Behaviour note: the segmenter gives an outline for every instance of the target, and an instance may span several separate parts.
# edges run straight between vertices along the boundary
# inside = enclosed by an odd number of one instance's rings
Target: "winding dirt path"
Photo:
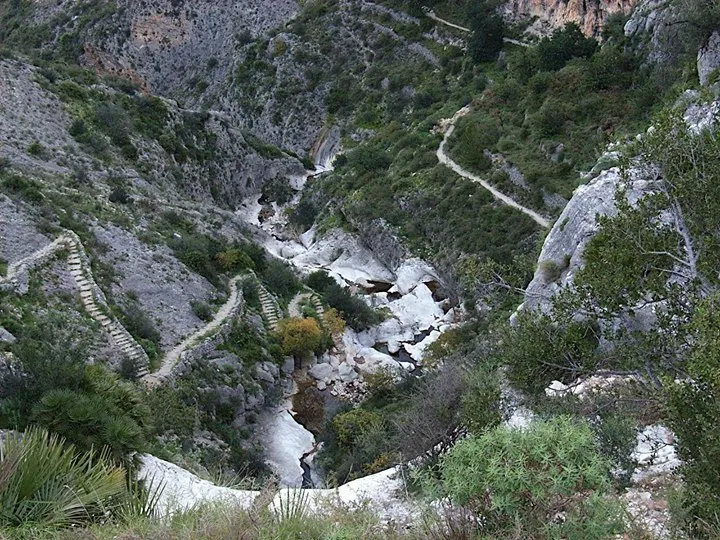
[[[462,167],[449,157],[445,151],[445,147],[447,142],[454,131],[456,122],[462,117],[468,114],[471,110],[469,105],[457,111],[453,117],[442,124],[441,131],[444,127],[444,137],[436,153],[439,162],[451,169],[457,174],[474,182],[479,184],[491,193],[494,197],[510,207],[514,208],[528,216],[541,226],[546,228],[550,228],[550,221],[536,212],[522,205],[507,195],[503,193],[494,187],[485,180]]]
[[[113,315],[108,305],[104,294],[95,281],[89,259],[80,238],[72,230],[65,230],[54,241],[28,256],[9,265],[6,276],[0,279],[0,283],[5,285],[11,289],[18,289],[23,274],[50,261],[56,253],[64,249],[68,250],[68,269],[73,278],[78,289],[82,305],[87,312],[102,328],[110,337],[118,350],[133,361],[141,374],[145,373],[149,363],[148,356],[142,347],[125,328]]]
[[[306,300],[310,300],[314,308],[320,319],[324,319],[324,309],[320,300],[314,292],[302,292],[295,295],[295,296],[288,305],[288,313],[290,317],[302,317],[301,303]]]
[[[471,29],[456,24],[441,18],[436,15],[433,10],[429,10],[425,13],[427,17],[433,20],[449,27],[451,27],[463,32],[467,33],[471,33]],[[512,44],[523,47],[531,47],[531,44],[520,41],[512,38],[504,37],[503,42]]]
[[[466,33],[470,33],[471,31],[469,28],[458,25],[441,18],[436,15],[433,10],[428,10],[426,13],[427,17],[435,21],[445,25],[456,29]]]
[[[161,366],[156,372],[150,373],[141,378],[149,387],[158,384],[168,377],[179,360],[182,353],[193,346],[201,339],[214,331],[230,317],[234,315],[242,299],[242,294],[238,287],[238,282],[247,276],[236,276],[229,282],[230,294],[226,303],[220,308],[211,321],[199,329],[171,350],[164,356]]]

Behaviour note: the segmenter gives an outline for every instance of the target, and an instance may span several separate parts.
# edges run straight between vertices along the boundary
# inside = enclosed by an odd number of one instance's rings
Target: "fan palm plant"
[[[40,428],[32,427],[23,434],[14,433],[6,436],[0,444],[0,527],[36,527],[57,528],[106,520],[127,498],[126,470],[113,464],[106,451],[78,453],[72,445]]]

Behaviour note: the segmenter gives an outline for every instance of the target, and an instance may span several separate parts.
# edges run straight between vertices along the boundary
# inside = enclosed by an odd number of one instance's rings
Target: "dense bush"
[[[223,343],[222,348],[238,356],[245,365],[250,367],[259,362],[268,361],[280,361],[283,355],[282,348],[275,335],[271,333],[266,336],[264,336],[254,327],[246,321],[237,321],[232,327],[230,332]]]
[[[320,353],[327,345],[327,337],[323,332],[316,319],[312,318],[298,319],[293,318],[289,319],[284,319],[279,322],[277,331],[282,349],[284,354],[300,358],[306,357],[312,353]]]
[[[497,12],[494,2],[487,1],[483,2],[474,2],[470,4],[468,16],[472,33],[468,42],[468,53],[474,62],[484,62],[496,59],[503,46],[503,39],[505,27],[503,19]]]
[[[77,338],[82,335],[78,328],[59,316],[33,319],[32,324],[24,323],[13,329],[18,340],[11,349],[22,365],[22,371],[9,374],[4,377],[2,388],[3,406],[0,410],[3,427],[23,430],[28,424],[32,407],[43,396],[56,389],[64,389],[79,390],[84,377],[85,363],[89,353],[89,342]]]
[[[32,410],[32,420],[76,445],[79,450],[88,451],[92,448],[108,448],[110,457],[119,461],[127,459],[131,453],[142,450],[146,444],[150,421],[150,412],[143,402],[143,396],[130,383],[123,381],[100,365],[90,365],[85,367],[82,381],[78,389],[56,389],[45,394]]]
[[[155,327],[153,323],[147,315],[136,302],[129,302],[122,310],[121,318],[125,327],[132,335],[144,340],[146,340],[158,346],[161,340],[161,334]]]
[[[565,27],[556,29],[550,37],[543,38],[539,43],[537,48],[542,69],[554,71],[561,68],[571,59],[576,57],[585,58],[592,56],[597,47],[597,43],[594,39],[585,37],[578,25],[574,23],[568,23]]]
[[[194,313],[197,317],[203,321],[208,321],[212,320],[213,316],[213,312],[211,307],[205,302],[201,301],[191,301],[191,307]]]
[[[668,417],[672,428],[677,437],[677,450],[683,461],[681,472],[684,482],[681,499],[684,510],[684,526],[696,537],[712,537],[706,527],[718,524],[720,513],[720,428],[720,370],[720,301],[716,295],[702,303],[699,307],[692,323],[692,330],[695,346],[685,373],[690,380],[668,381],[667,388]]]
[[[271,259],[267,264],[262,274],[263,281],[270,291],[286,300],[290,300],[299,289],[300,284],[292,269],[285,263],[279,260]]]
[[[582,538],[604,538],[623,531],[623,523],[620,508],[602,500],[602,495],[609,491],[609,465],[597,453],[593,433],[587,425],[564,416],[552,420],[534,423],[524,431],[501,426],[483,435],[460,441],[441,461],[443,487],[452,500],[460,504],[471,506],[483,516],[481,530],[486,534],[498,535],[520,526],[526,534],[536,534],[541,531],[542,537],[572,537],[573,531],[582,531]],[[554,519],[560,512],[566,517],[563,522]]]
[[[308,276],[307,281],[308,286],[319,292],[327,304],[338,311],[349,326],[356,330],[362,330],[374,324],[381,322],[382,316],[370,307],[361,299],[354,296],[346,289],[341,286],[331,277],[325,271],[318,271]]]
[[[591,323],[575,321],[564,323],[553,322],[548,316],[523,311],[518,317],[516,327],[507,327],[502,338],[502,346],[498,355],[499,363],[508,366],[508,377],[518,389],[533,394],[542,394],[546,386],[553,380],[559,380],[567,383],[584,374],[594,372],[599,359],[597,355],[598,339],[597,331]]]

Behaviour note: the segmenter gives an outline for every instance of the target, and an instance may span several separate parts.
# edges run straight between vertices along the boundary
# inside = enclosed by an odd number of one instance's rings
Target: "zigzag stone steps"
[[[263,314],[266,319],[271,330],[276,330],[280,319],[282,318],[282,312],[277,304],[262,284],[257,281],[257,290]]]
[[[325,311],[320,299],[314,292],[305,292],[303,293],[299,293],[290,301],[288,308],[289,315],[293,317],[298,317],[302,316],[300,309],[300,303],[305,299],[309,299],[315,311],[322,322],[324,322],[324,315]]]
[[[4,278],[0,278],[0,285],[7,284],[12,288],[18,288],[20,275],[49,261],[52,256],[62,249],[67,249],[69,253],[67,261],[69,272],[72,276],[79,290],[79,294],[82,305],[87,312],[110,336],[116,347],[124,354],[136,362],[140,370],[145,372],[150,360],[144,350],[118,321],[106,314],[100,306],[104,307],[105,311],[109,311],[104,295],[94,280],[87,255],[80,239],[73,231],[67,230],[52,242],[29,256],[8,266],[7,274]]]

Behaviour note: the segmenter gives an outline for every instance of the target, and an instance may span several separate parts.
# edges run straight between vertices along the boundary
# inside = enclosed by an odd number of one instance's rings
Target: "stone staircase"
[[[277,330],[279,320],[283,317],[282,311],[277,303],[261,283],[258,280],[256,283],[258,295],[260,301],[263,314],[265,317],[271,330]]]
[[[288,307],[289,316],[294,317],[302,317],[302,313],[299,305],[306,299],[310,301],[321,322],[324,321],[324,308],[320,299],[313,291],[310,292],[298,293],[291,301]]]
[[[8,266],[7,275],[2,281],[11,286],[17,288],[21,283],[21,276],[33,268],[46,263],[61,249],[67,249],[69,254],[68,259],[68,268],[80,292],[81,303],[90,316],[109,334],[113,342],[119,351],[134,362],[138,369],[138,376],[146,375],[149,364],[149,359],[145,351],[122,325],[119,321],[112,316],[105,297],[93,277],[89,260],[79,237],[72,231],[67,230],[54,241],[31,255]]]
[[[323,322],[325,318],[324,312],[325,312],[324,308],[320,299],[317,295],[313,293],[310,297],[310,300],[315,311]]]

